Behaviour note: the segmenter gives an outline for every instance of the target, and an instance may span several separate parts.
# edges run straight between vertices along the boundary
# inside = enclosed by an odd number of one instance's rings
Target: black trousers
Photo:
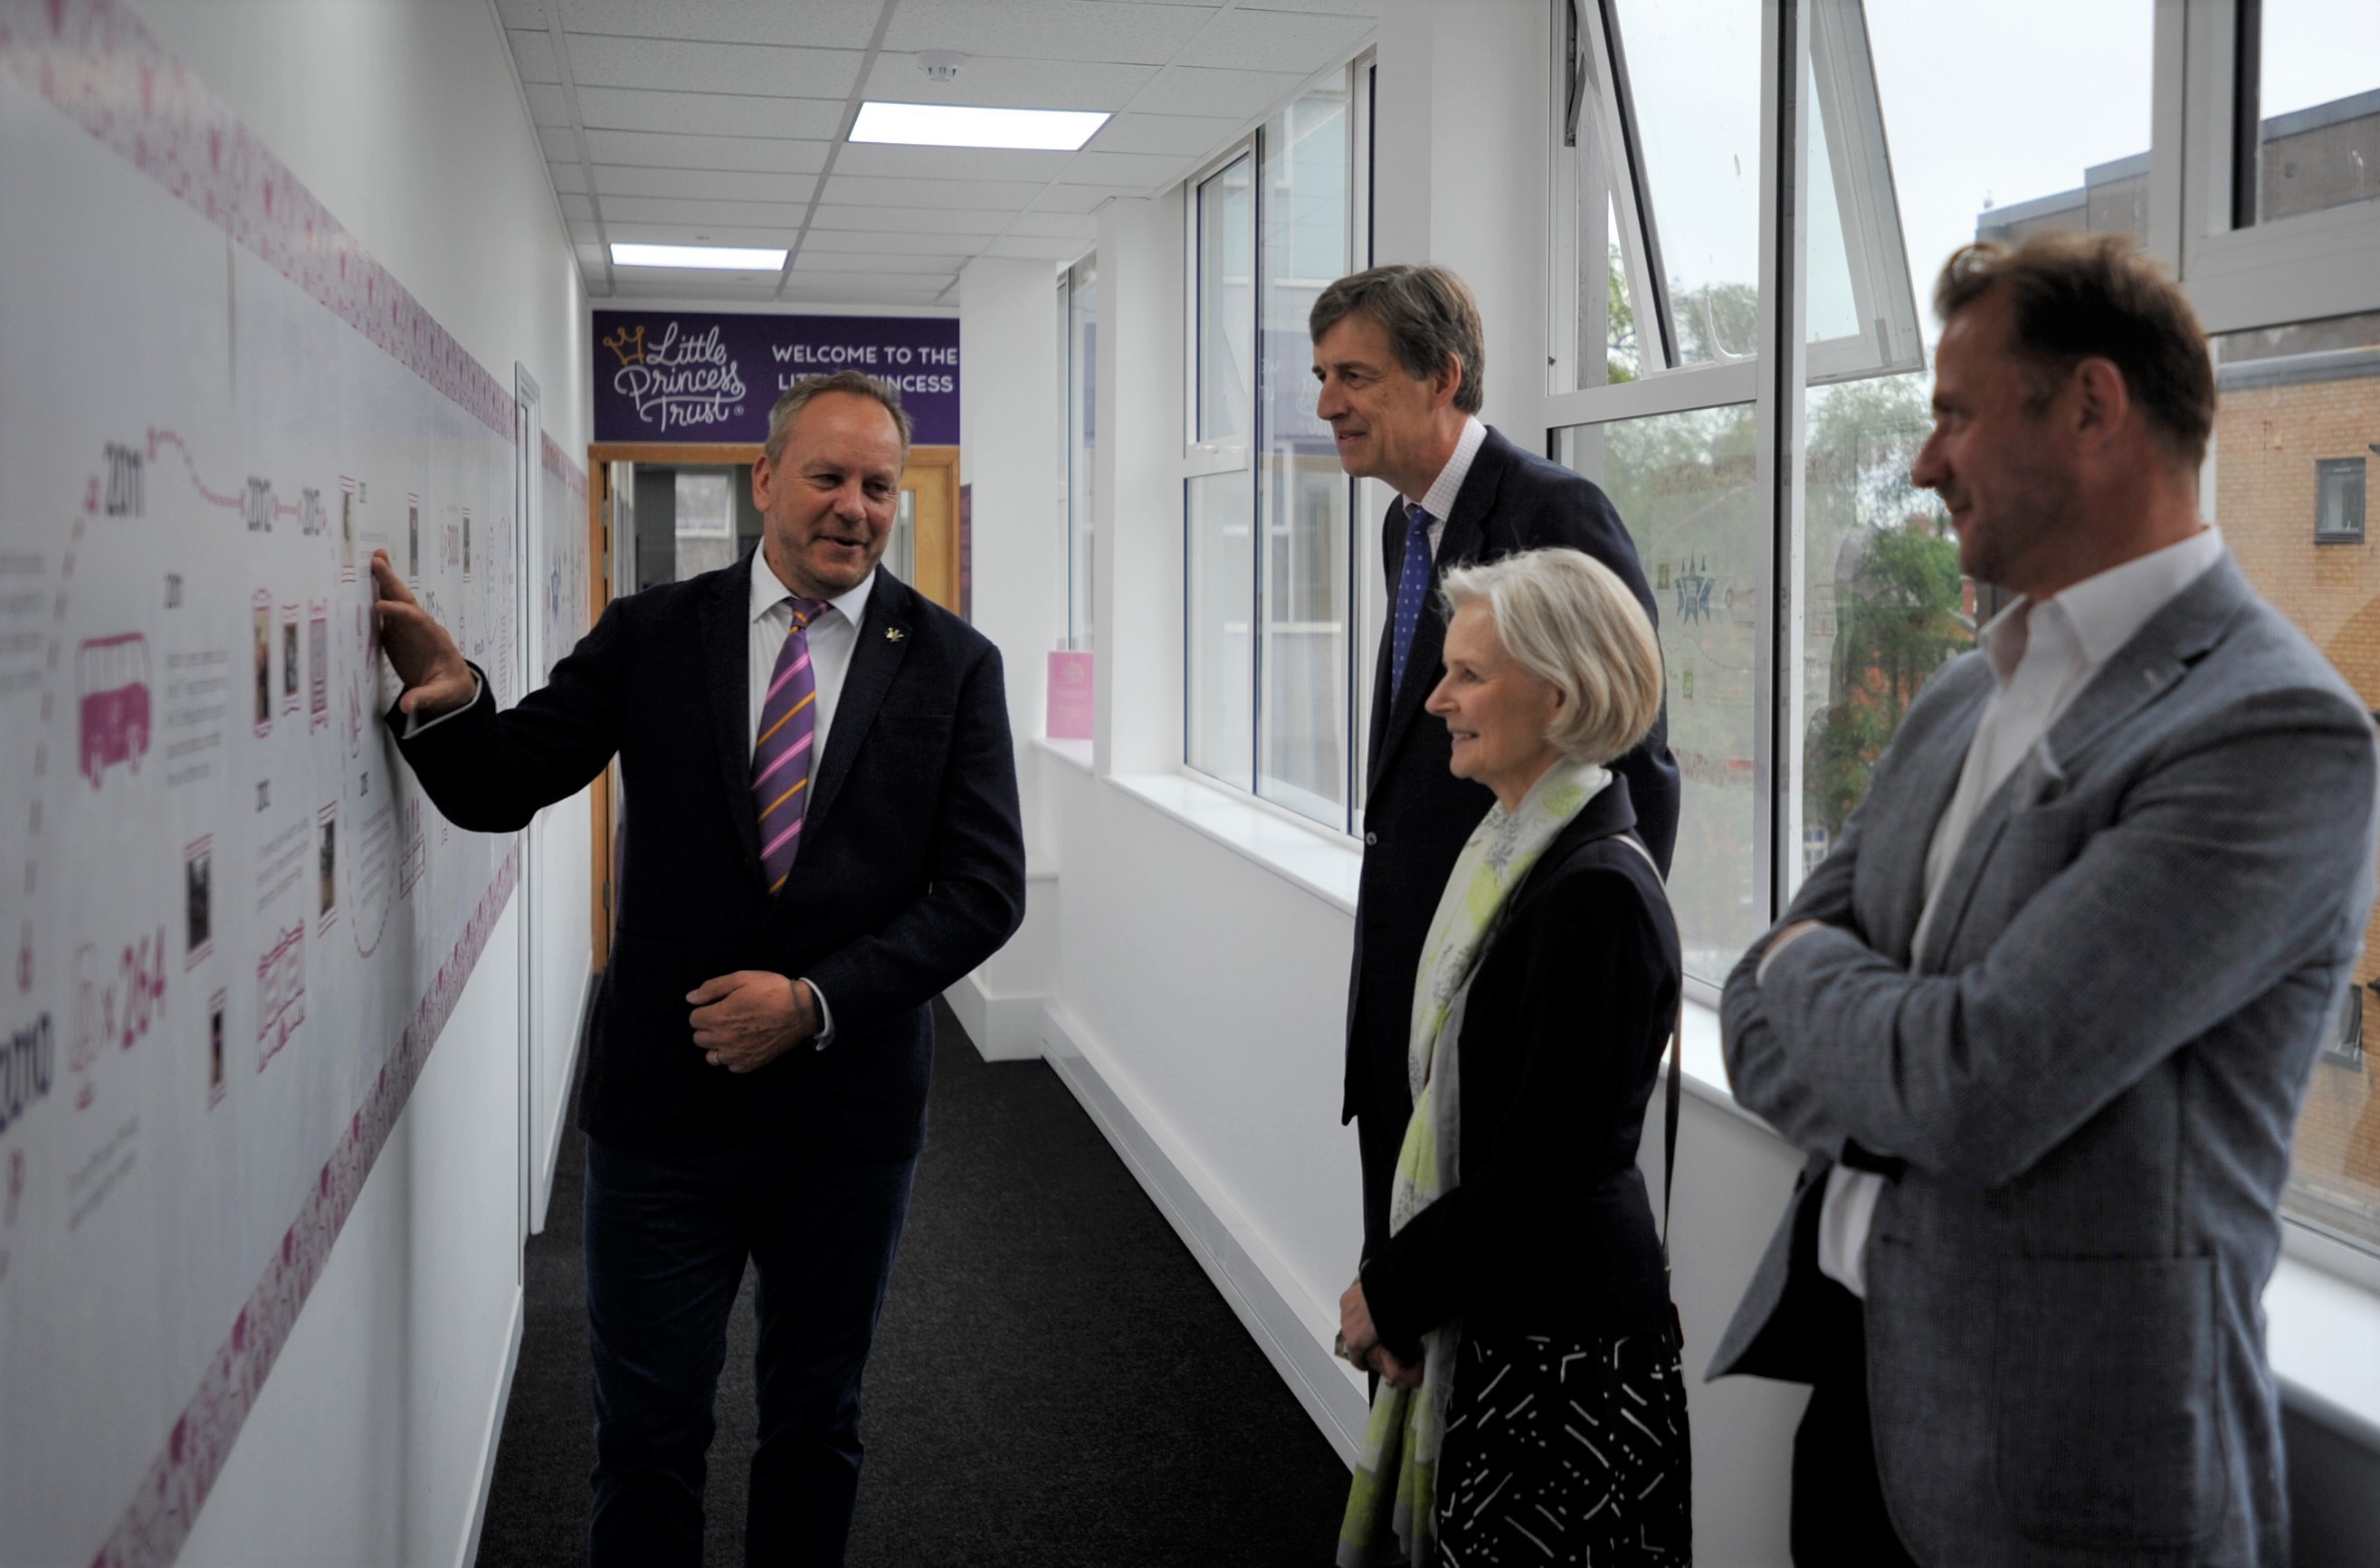
[[[726,1326],[747,1258],[758,1267],[758,1443],[750,1461],[746,1563],[831,1568],[842,1564],[861,1470],[860,1383],[905,1212],[915,1162],[804,1168],[730,1149],[664,1158],[589,1140],[585,1187],[585,1243],[596,1433],[589,1561],[596,1568],[700,1568],[703,1544],[703,1504],[715,1391],[724,1358]]]
[[[1796,1568],[1916,1568],[1888,1518],[1876,1465],[1867,1386],[1864,1303],[1839,1283],[1817,1271],[1814,1250],[1794,1263],[1808,1272],[1793,1288],[1808,1293],[1805,1324],[1815,1342],[1816,1375],[1795,1440],[1792,1465],[1791,1549]]]

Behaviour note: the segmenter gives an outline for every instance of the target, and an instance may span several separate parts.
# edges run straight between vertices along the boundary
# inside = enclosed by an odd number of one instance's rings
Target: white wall
[[[182,1552],[183,1564],[451,1563],[467,1560],[518,1333],[521,1124],[517,893],[428,1064]],[[583,454],[589,426],[587,305],[502,34],[487,0],[137,0],[141,17],[501,383],[523,361],[543,390],[544,427],[567,451]],[[584,935],[584,905],[554,917]]]

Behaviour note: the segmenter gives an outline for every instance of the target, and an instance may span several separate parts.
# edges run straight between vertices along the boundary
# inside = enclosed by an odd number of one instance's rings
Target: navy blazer
[[[1390,640],[1385,628],[1378,650],[1370,720],[1362,866],[1348,1014],[1348,1040],[1342,1121],[1373,1110],[1401,1125],[1410,1109],[1404,1064],[1416,964],[1442,889],[1464,842],[1486,814],[1494,796],[1483,785],[1451,774],[1451,742],[1445,724],[1422,710],[1441,675],[1444,621],[1432,608],[1415,630],[1404,687],[1390,694]],[[1605,493],[1586,478],[1521,449],[1490,428],[1446,519],[1435,560],[1438,583],[1449,568],[1536,548],[1565,547],[1584,551],[1618,573],[1658,626],[1658,610],[1632,539]],[[1667,743],[1666,703],[1645,740],[1612,766],[1629,784],[1640,834],[1666,875],[1676,834],[1681,781]],[[1392,603],[1403,556],[1404,507],[1392,501],[1384,518],[1382,555]]]
[[[507,833],[589,783],[616,752],[622,768],[626,819],[615,940],[593,1017],[578,1124],[597,1139],[662,1152],[739,1145],[801,1161],[892,1161],[920,1148],[931,1051],[929,1000],[998,950],[1023,919],[1026,852],[998,650],[984,636],[880,568],[812,787],[800,852],[786,885],[771,899],[764,882],[749,772],[749,554],[734,565],[615,601],[543,687],[500,714],[492,697],[401,746],[428,796],[457,827]],[[829,1049],[797,1047],[747,1076],[710,1066],[693,1042],[686,994],[707,979],[743,968],[808,978],[828,1001],[836,1032]]]
[[[1512,893],[1471,984],[1459,1046],[1460,1124],[1459,1184],[1372,1251],[1363,1273],[1367,1306],[1381,1340],[1406,1360],[1416,1357],[1422,1333],[1460,1314],[1468,1331],[1666,1333],[1671,1321],[1660,1246],[1637,1160],[1643,1120],[1678,1012],[1682,975],[1679,939],[1665,893],[1644,854],[1621,839],[1636,824],[1625,778],[1617,777],[1559,834]]]

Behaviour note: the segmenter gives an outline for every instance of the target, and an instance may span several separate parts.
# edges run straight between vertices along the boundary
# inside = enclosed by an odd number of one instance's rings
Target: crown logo
[[[613,351],[622,366],[643,363],[645,359],[645,325],[639,324],[632,328],[622,326],[601,341],[602,346]]]

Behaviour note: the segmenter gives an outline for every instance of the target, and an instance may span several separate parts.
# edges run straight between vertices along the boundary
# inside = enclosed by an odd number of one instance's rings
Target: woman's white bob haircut
[[[1665,681],[1660,650],[1648,614],[1614,571],[1583,552],[1559,547],[1516,553],[1487,564],[1455,567],[1445,577],[1441,598],[1449,618],[1468,603],[1485,604],[1507,655],[1524,672],[1558,689],[1565,699],[1545,738],[1572,760],[1603,764],[1629,752],[1647,735],[1660,713]]]

